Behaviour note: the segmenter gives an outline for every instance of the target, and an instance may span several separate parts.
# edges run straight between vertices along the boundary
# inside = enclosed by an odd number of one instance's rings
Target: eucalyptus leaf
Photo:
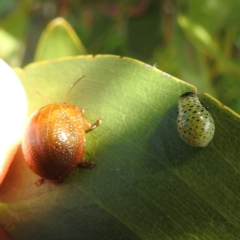
[[[48,60],[63,57],[69,56],[73,56],[86,53],[86,51],[80,40],[74,30],[68,22],[64,19],[59,17],[51,21],[43,32],[39,41],[36,52],[35,57],[35,61]]]
[[[24,160],[20,148],[4,182],[0,187],[0,223],[13,239],[134,239],[165,240],[220,239],[239,240],[240,212],[239,202],[240,194],[240,180],[239,141],[240,123],[239,116],[207,94],[200,94],[200,99],[209,108],[216,125],[215,137],[206,148],[193,148],[183,142],[177,132],[177,102],[180,95],[188,91],[195,91],[194,87],[151,66],[133,59],[107,55],[103,56],[84,56],[34,63],[17,72],[26,90],[29,101],[29,114],[48,103],[35,93],[32,87],[36,88],[40,93],[54,102],[62,102],[71,84],[81,76],[86,75],[73,89],[67,102],[80,108],[85,107],[85,118],[92,123],[101,116],[104,120],[99,127],[87,134],[86,153],[86,160],[95,162],[97,166],[92,169],[76,169],[59,185],[46,180],[40,187],[33,184],[40,178],[30,171]]]
[[[239,76],[240,75],[240,71],[238,65],[231,61],[231,59],[222,52],[222,50],[217,49],[214,43],[213,38],[205,28],[200,25],[193,22],[188,18],[182,15],[178,16],[178,23],[181,28],[185,31],[188,38],[192,43],[194,45],[199,49],[204,52],[209,56],[217,61],[222,67],[224,71],[228,70],[238,75]]]

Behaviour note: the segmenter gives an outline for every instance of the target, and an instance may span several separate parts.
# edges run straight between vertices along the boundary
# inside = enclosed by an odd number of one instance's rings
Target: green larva
[[[185,142],[191,146],[196,147],[206,147],[212,139],[214,135],[215,127],[214,121],[211,115],[208,111],[202,104],[199,100],[196,94],[192,92],[186,92],[179,97],[178,104],[178,120],[177,118],[178,131],[181,137]]]

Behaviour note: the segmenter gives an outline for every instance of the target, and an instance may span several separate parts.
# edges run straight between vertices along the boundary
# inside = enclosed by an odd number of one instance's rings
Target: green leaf
[[[71,56],[75,56],[81,54],[85,54],[86,51],[80,40],[75,32],[68,22],[62,18],[59,17],[51,21],[47,26],[42,35],[38,44],[36,52],[35,61],[45,60],[49,60],[61,57]]]
[[[239,239],[240,231],[239,184],[240,180],[239,143],[240,121],[239,116],[208,95],[201,95],[200,99],[208,106],[216,125],[216,132],[212,142],[205,148],[194,148],[187,145],[180,139],[177,130],[177,103],[179,95],[187,91],[194,91],[193,87],[146,64],[132,59],[113,56],[84,56],[31,64],[22,71],[18,71],[27,92],[29,100],[29,113],[47,103],[32,90],[33,86],[42,94],[54,102],[61,102],[72,83],[83,75],[87,75],[72,90],[68,102],[86,108],[85,118],[91,122],[102,116],[104,121],[97,129],[87,134],[86,159],[97,163],[94,169],[77,169],[61,184],[54,184],[48,181],[38,187],[33,184],[39,178],[27,168],[20,149],[3,184],[0,188],[0,223],[13,239],[145,239],[156,240],[229,239]]]
[[[0,57],[6,61],[12,66],[17,66],[21,65],[22,60],[25,47],[25,43],[23,41],[26,33],[28,21],[28,11],[30,7],[30,0],[21,0],[17,5],[15,9],[9,14],[8,14],[6,18],[0,20],[0,38],[1,42]],[[4,3],[0,3],[1,10],[4,9]]]
[[[222,51],[218,49],[215,45],[212,37],[206,29],[200,25],[193,22],[187,17],[183,15],[179,15],[178,18],[178,23],[181,28],[185,31],[188,38],[196,47],[202,51],[204,51],[207,55],[216,60],[223,69],[223,71],[226,71],[226,69],[240,76],[240,71],[238,65],[231,61],[228,56],[225,56]]]
[[[227,21],[231,18],[234,13],[233,9],[239,7],[237,4],[237,0],[228,1],[220,0],[215,4],[210,3],[208,0],[204,0],[202,1],[189,2],[188,7],[188,14],[191,19],[191,21],[196,22],[200,25],[201,25],[208,30],[207,31],[211,33],[211,35],[215,35],[221,31],[223,26],[225,26]]]

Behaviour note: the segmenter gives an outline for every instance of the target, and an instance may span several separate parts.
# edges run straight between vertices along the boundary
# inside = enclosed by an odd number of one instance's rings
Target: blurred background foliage
[[[240,16],[238,10],[240,6],[240,0],[204,0],[200,1],[190,0],[81,0],[9,0],[0,2],[0,56],[12,66],[18,66],[22,67],[34,60],[38,41],[47,24],[54,18],[61,16],[71,25],[82,42],[88,54],[116,54],[135,58],[155,66],[164,71],[196,86],[199,93],[208,92],[240,114]]]

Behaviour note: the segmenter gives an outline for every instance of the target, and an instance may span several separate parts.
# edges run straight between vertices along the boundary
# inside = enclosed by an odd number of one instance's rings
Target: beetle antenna
[[[65,98],[62,102],[62,103],[66,103],[68,97],[70,93],[73,88],[79,81],[85,77],[87,76],[85,75],[83,75],[83,76],[76,80],[70,87],[70,88],[67,93]]]
[[[34,87],[32,87],[35,92],[42,98],[47,101],[47,102],[52,103],[49,99],[44,96]]]

